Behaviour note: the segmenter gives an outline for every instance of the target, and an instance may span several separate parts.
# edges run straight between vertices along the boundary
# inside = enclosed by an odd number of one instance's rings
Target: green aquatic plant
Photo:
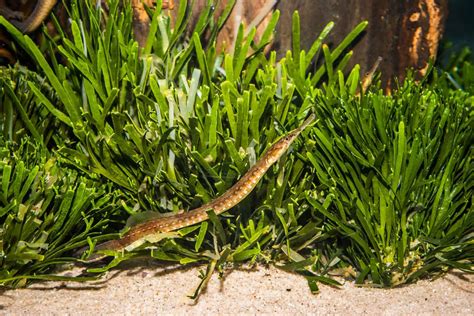
[[[49,280],[60,279],[66,280],[71,278],[51,275],[52,268],[76,261],[71,255],[72,251],[82,244],[83,240],[96,235],[110,220],[119,209],[118,196],[111,186],[86,178],[70,168],[65,167],[56,157],[50,156],[42,146],[23,138],[19,144],[4,141],[1,136],[0,169],[1,180],[0,195],[0,218],[2,218],[2,226],[0,230],[0,278],[2,283],[17,286],[24,286],[28,280],[39,279]],[[91,278],[83,277],[78,280],[86,280]]]

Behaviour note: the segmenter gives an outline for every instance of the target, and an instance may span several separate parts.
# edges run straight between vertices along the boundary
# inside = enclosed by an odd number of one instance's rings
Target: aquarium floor
[[[58,282],[38,283],[26,289],[8,290],[0,294],[0,314],[58,315],[121,314],[139,315],[174,314],[199,315],[206,314],[258,314],[262,313],[283,314],[368,314],[397,315],[420,314],[451,315],[455,314],[474,315],[474,276],[456,272],[452,272],[442,278],[432,281],[424,280],[412,285],[391,289],[357,288],[351,282],[347,282],[339,289],[321,285],[319,295],[312,295],[303,277],[285,272],[272,267],[260,267],[252,269],[234,269],[224,275],[224,281],[215,276],[211,279],[207,290],[195,304],[187,297],[199,282],[198,271],[206,267],[187,268],[159,265],[147,262],[109,273],[102,281],[86,283]]]

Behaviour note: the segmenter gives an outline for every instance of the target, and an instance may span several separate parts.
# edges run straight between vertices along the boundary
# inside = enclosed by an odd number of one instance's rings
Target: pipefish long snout
[[[257,163],[249,169],[247,173],[223,194],[212,201],[200,207],[187,212],[183,212],[167,217],[162,217],[145,222],[132,227],[122,238],[105,242],[97,246],[96,250],[102,251],[107,250],[122,250],[133,244],[156,234],[169,232],[189,226],[204,221],[208,219],[207,211],[212,210],[218,215],[228,210],[242,201],[255,187],[267,171],[288,149],[301,132],[315,119],[315,115],[311,114],[304,122],[301,126],[291,131],[280,139],[270,147]]]

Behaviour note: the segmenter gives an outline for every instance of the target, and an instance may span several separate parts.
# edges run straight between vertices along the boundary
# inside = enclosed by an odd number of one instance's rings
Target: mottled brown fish
[[[228,210],[243,200],[255,187],[259,181],[270,167],[283,155],[298,136],[316,117],[312,113],[301,126],[295,129],[284,136],[268,149],[258,162],[235,184],[219,197],[208,203],[200,207],[187,212],[182,212],[175,215],[154,219],[137,225],[131,228],[122,238],[105,242],[94,248],[99,251],[112,250],[122,250],[137,242],[145,241],[148,236],[153,236],[159,233],[164,233],[176,230],[204,221],[208,219],[207,211],[212,210],[218,215]]]

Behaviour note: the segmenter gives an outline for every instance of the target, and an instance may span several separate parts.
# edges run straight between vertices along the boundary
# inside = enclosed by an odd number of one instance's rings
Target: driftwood
[[[379,56],[383,58],[379,68],[381,72],[383,85],[389,88],[394,86],[394,78],[403,79],[406,75],[406,68],[413,68],[417,78],[421,78],[426,72],[430,60],[436,57],[439,42],[443,34],[444,24],[447,13],[447,0],[332,0],[310,0],[282,1],[277,6],[282,12],[276,35],[275,46],[280,55],[291,48],[291,18],[293,10],[298,10],[301,18],[302,48],[308,49],[318,34],[328,22],[333,20],[336,24],[329,38],[330,43],[337,44],[361,21],[368,20],[369,25],[366,31],[353,48],[354,52],[351,64],[359,63],[363,72],[371,68]]]
[[[327,40],[333,46],[340,42],[357,24],[364,20],[369,21],[369,26],[351,48],[354,52],[350,67],[360,63],[362,73],[368,72],[377,62],[380,56],[382,60],[379,66],[383,86],[389,89],[394,86],[394,79],[404,80],[408,68],[415,69],[415,77],[419,79],[426,73],[430,61],[436,57],[439,42],[443,34],[445,20],[447,15],[447,0],[290,0],[273,1],[269,0],[237,0],[234,10],[218,37],[218,48],[229,52],[233,50],[236,33],[241,22],[248,27],[258,15],[264,14],[265,18],[258,24],[256,40],[267,25],[272,12],[267,8],[277,2],[276,8],[282,11],[273,46],[281,58],[291,48],[292,16],[295,10],[299,11],[301,23],[301,45],[303,49],[308,49],[327,23],[331,21],[335,22],[335,27]],[[188,29],[192,30],[199,14],[207,4],[207,0],[197,0],[192,11],[192,18]],[[222,0],[216,10],[218,16],[228,1]]]
[[[240,22],[248,27],[257,26],[257,42],[268,24],[272,11],[276,6],[281,12],[280,22],[277,27],[276,37],[273,46],[281,57],[291,46],[292,17],[294,9],[299,11],[301,22],[301,45],[303,49],[308,49],[325,25],[332,20],[337,24],[328,39],[329,44],[337,45],[360,21],[369,20],[369,25],[365,33],[353,44],[354,53],[351,64],[359,63],[363,72],[368,71],[376,62],[379,57],[383,59],[379,68],[382,74],[382,83],[386,88],[394,87],[394,78],[404,79],[407,67],[415,69],[415,75],[420,79],[426,72],[430,60],[435,58],[439,42],[443,32],[445,19],[447,14],[447,0],[291,0],[237,0],[235,7],[218,36],[218,50],[232,53]],[[134,34],[140,46],[144,46],[149,30],[150,19],[144,6],[154,7],[155,0],[130,0],[134,13]],[[9,9],[15,18],[26,18],[33,10],[38,0],[0,0],[0,8]],[[203,8],[208,5],[208,0],[195,0],[190,12],[191,18],[188,28],[188,34],[190,35]],[[170,11],[172,17],[176,16],[180,2],[187,1],[191,5],[192,0],[175,0],[173,1],[163,1],[164,8],[175,9]],[[229,0],[220,0],[215,8],[216,17],[221,15]],[[15,58],[0,44],[0,57],[12,62]],[[5,35],[0,34],[0,42],[7,42]]]

